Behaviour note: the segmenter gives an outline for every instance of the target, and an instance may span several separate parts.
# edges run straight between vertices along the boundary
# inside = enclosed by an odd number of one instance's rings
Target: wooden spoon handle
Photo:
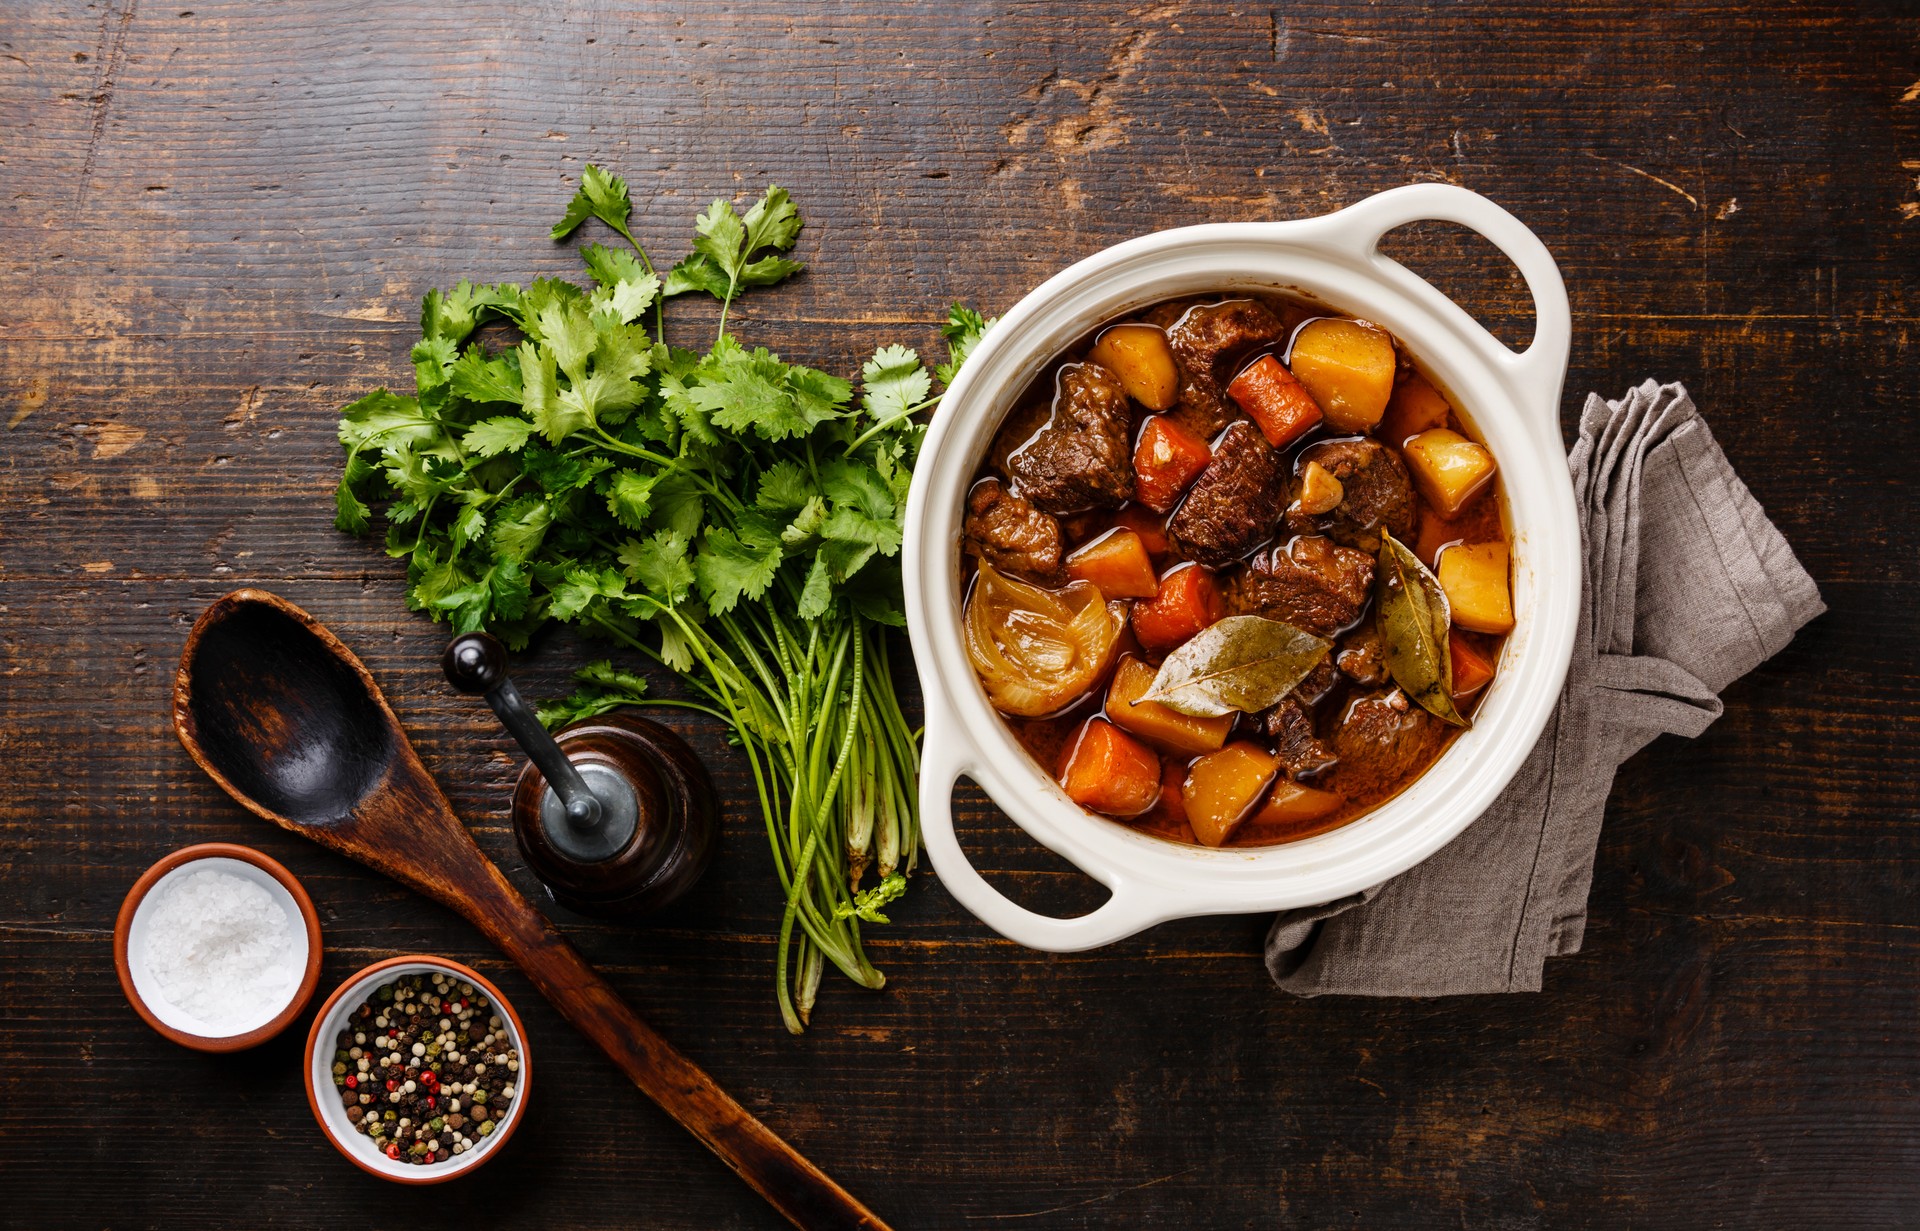
[[[890,1231],[884,1222],[723,1091],[712,1078],[660,1036],[632,1010],[543,915],[487,861],[489,894],[448,901],[509,955],[557,1010],[602,1050],[648,1096],[718,1156],[796,1226],[807,1229],[861,1229]]]

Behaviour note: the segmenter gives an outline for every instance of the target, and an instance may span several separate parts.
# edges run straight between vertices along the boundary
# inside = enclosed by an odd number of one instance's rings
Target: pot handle
[[[1008,900],[978,873],[959,844],[952,819],[953,788],[962,774],[980,780],[982,759],[954,729],[936,729],[931,720],[926,728],[919,789],[922,840],[936,872],[949,893],[978,918],[1005,937],[1027,947],[1048,952],[1076,952],[1104,946],[1182,913],[1166,904],[1161,895],[1109,868],[1090,866],[1082,858],[1068,857],[1083,871],[1108,887],[1112,897],[1088,915],[1063,919],[1037,913]]]
[[[1464,188],[1440,183],[1421,183],[1385,191],[1340,211],[1341,233],[1353,237],[1356,254],[1392,277],[1409,279],[1436,308],[1472,325],[1489,345],[1489,352],[1520,393],[1537,396],[1550,415],[1557,442],[1559,397],[1570,350],[1571,328],[1569,299],[1558,266],[1541,240],[1511,213],[1488,198]],[[1451,221],[1466,226],[1490,241],[1518,267],[1532,296],[1537,330],[1527,350],[1514,352],[1445,295],[1403,265],[1378,251],[1379,240],[1396,227],[1421,220]]]

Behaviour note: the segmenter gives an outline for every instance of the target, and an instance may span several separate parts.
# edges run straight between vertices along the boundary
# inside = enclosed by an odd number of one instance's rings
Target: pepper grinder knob
[[[507,672],[507,650],[496,638],[481,631],[456,637],[443,655],[443,671],[450,684],[465,694],[481,694],[560,799],[566,823],[563,831],[552,836],[565,854],[581,861],[609,857],[620,850],[633,834],[638,816],[631,785],[606,781],[596,793],[524,701]]]

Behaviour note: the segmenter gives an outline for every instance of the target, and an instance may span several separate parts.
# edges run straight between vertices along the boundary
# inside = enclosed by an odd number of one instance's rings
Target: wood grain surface
[[[368,664],[482,846],[531,892],[504,821],[518,761],[489,712],[440,680],[445,630],[405,611],[399,565],[330,528],[335,408],[376,383],[403,382],[419,294],[455,279],[574,274],[576,257],[544,236],[587,160],[614,166],[635,186],[637,235],[676,255],[706,199],[783,183],[806,210],[808,274],[735,314],[743,336],[843,372],[883,340],[926,346],[951,298],[999,311],[1069,261],[1149,229],[1203,221],[1310,216],[1411,179],[1456,182],[1493,196],[1537,230],[1562,262],[1577,319],[1567,405],[1653,377],[1687,382],[1735,464],[1819,581],[1831,611],[1726,696],[1727,714],[1697,741],[1660,740],[1622,771],[1603,836],[1584,953],[1551,964],[1542,995],[1424,1001],[1289,1000],[1265,979],[1256,917],[1183,921],[1086,956],[1042,956],[996,939],[924,876],[872,946],[892,983],[876,995],[830,980],[809,1036],[789,1039],[773,1006],[774,879],[740,765],[708,722],[677,723],[715,770],[730,808],[723,858],[683,906],[644,931],[576,921],[567,930],[625,997],[747,1106],[897,1227],[1901,1227],[1920,1221],[1920,676],[1910,634],[1920,583],[1914,492],[1920,379],[1920,14],[1900,3],[1429,4],[1008,3],[634,6],[0,0],[0,1158],[0,1226],[774,1228],[778,1217],[625,1082],[454,915],[245,814],[194,769],[168,729],[168,688],[188,626],[213,597],[247,583],[274,589],[326,621]],[[251,1054],[198,1056],[163,1042],[122,1001],[110,961],[113,912],[139,871],[174,847],[203,839],[251,843],[300,874],[324,916],[327,986],[393,952],[438,951],[486,970],[523,1009],[545,1076],[519,1138],[477,1175],[434,1190],[403,1191],[357,1173],[321,1139],[300,1093],[298,1030]],[[1513,339],[1528,336],[1525,292],[1485,243],[1435,224],[1396,235],[1392,249]],[[1064,913],[1100,894],[964,793],[969,843],[1010,894]],[[556,634],[515,664],[528,695],[550,696],[595,648]]]

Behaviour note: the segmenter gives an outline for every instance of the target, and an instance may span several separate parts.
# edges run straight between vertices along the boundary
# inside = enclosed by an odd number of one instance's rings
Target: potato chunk
[[[1266,802],[1253,818],[1257,824],[1272,826],[1305,826],[1335,814],[1347,804],[1345,798],[1337,793],[1318,789],[1290,781],[1283,781],[1275,785]]]
[[[1386,442],[1397,445],[1422,432],[1446,426],[1451,408],[1444,396],[1428,381],[1416,372],[1409,371],[1395,386],[1377,435]]]
[[[1326,425],[1339,432],[1364,432],[1380,422],[1393,392],[1396,359],[1392,339],[1385,331],[1345,318],[1320,318],[1307,323],[1296,335],[1287,365],[1324,412]]]
[[[1139,700],[1151,689],[1157,672],[1138,657],[1126,656],[1117,667],[1106,698],[1106,714],[1116,725],[1162,748],[1191,756],[1217,751],[1222,748],[1237,716],[1231,713],[1217,717],[1199,717],[1183,714],[1159,702]]]
[[[1453,625],[1476,632],[1504,634],[1512,630],[1514,623],[1509,580],[1509,552],[1505,543],[1491,542],[1447,547],[1440,555],[1437,577],[1448,599]]]
[[[1419,433],[1404,444],[1403,455],[1412,476],[1421,493],[1442,517],[1453,518],[1493,477],[1497,468],[1492,455],[1485,447],[1446,428],[1436,428]]]
[[[1172,407],[1178,398],[1179,386],[1178,370],[1164,331],[1151,324],[1129,323],[1112,327],[1101,334],[1090,351],[1088,358],[1118,375],[1129,396],[1152,411],[1163,411]]]
[[[1198,759],[1190,768],[1181,796],[1189,823],[1199,841],[1210,846],[1222,846],[1254,810],[1278,771],[1278,761],[1271,753],[1249,742],[1239,741]]]

